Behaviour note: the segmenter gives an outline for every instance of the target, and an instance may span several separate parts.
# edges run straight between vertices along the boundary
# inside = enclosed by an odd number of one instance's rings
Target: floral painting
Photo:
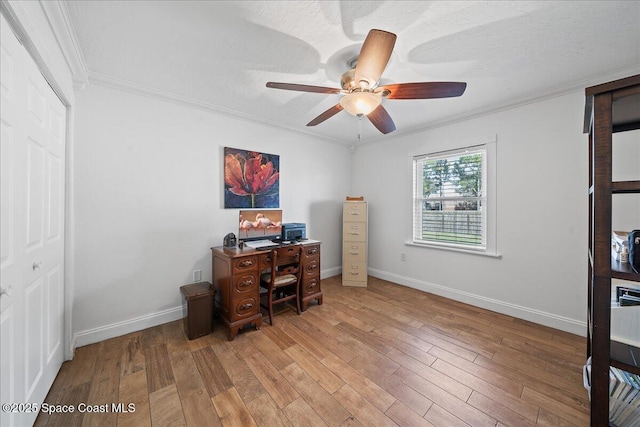
[[[224,179],[225,183],[224,194],[225,208],[279,208],[279,156],[275,155],[225,147],[224,152]]]

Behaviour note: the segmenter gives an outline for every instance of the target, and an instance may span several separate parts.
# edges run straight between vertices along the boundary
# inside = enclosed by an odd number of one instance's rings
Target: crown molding
[[[234,117],[261,123],[262,124],[281,129],[286,129],[293,132],[324,140],[345,147],[346,145],[345,141],[335,138],[323,136],[262,118],[212,104],[191,98],[185,97],[162,90],[138,84],[111,76],[89,71],[87,74],[87,83],[127,92],[137,95],[192,108],[229,115]]]
[[[46,1],[40,0],[40,4],[52,30],[69,69],[71,71],[74,89],[81,90],[88,82],[88,69],[74,28],[70,19],[68,10],[65,2],[59,1]]]
[[[386,142],[409,136],[452,125],[485,116],[517,108],[551,99],[580,91],[584,91],[585,88],[606,82],[619,79],[640,73],[640,63],[630,67],[610,72],[606,74],[574,81],[568,84],[554,88],[526,97],[514,102],[506,102],[485,108],[481,108],[469,111],[443,119],[431,122],[427,125],[406,131],[398,130],[390,137],[383,135],[370,139],[365,143],[360,144],[358,146]]]

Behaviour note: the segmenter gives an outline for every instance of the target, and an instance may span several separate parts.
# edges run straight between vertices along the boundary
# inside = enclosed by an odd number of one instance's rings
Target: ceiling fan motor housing
[[[372,91],[377,87],[378,81],[371,81],[368,79],[360,79],[358,82],[355,78],[355,68],[344,73],[341,77],[340,83],[343,90],[350,92],[356,90],[368,91]]]

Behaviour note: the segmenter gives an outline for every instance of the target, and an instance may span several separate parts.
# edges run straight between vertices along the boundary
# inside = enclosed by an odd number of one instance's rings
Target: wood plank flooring
[[[36,426],[310,426],[585,426],[589,424],[588,396],[582,384],[581,369],[585,359],[586,339],[370,277],[368,288],[342,288],[339,276],[323,280],[324,305],[312,304],[300,317],[287,308],[275,317],[274,327],[265,321],[261,330],[246,327],[231,343],[222,324],[216,322],[214,334],[190,341],[185,337],[181,320],[76,349],[75,360],[64,363],[45,401],[51,405],[107,405],[109,412],[40,413]],[[130,412],[115,411],[111,404],[120,404]]]

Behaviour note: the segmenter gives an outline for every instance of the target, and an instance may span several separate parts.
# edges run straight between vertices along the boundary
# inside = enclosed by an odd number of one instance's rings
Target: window
[[[418,244],[470,251],[485,252],[495,256],[495,196],[490,192],[495,192],[495,142],[435,153],[413,156],[413,243]],[[488,174],[488,167],[493,164],[493,172]]]

